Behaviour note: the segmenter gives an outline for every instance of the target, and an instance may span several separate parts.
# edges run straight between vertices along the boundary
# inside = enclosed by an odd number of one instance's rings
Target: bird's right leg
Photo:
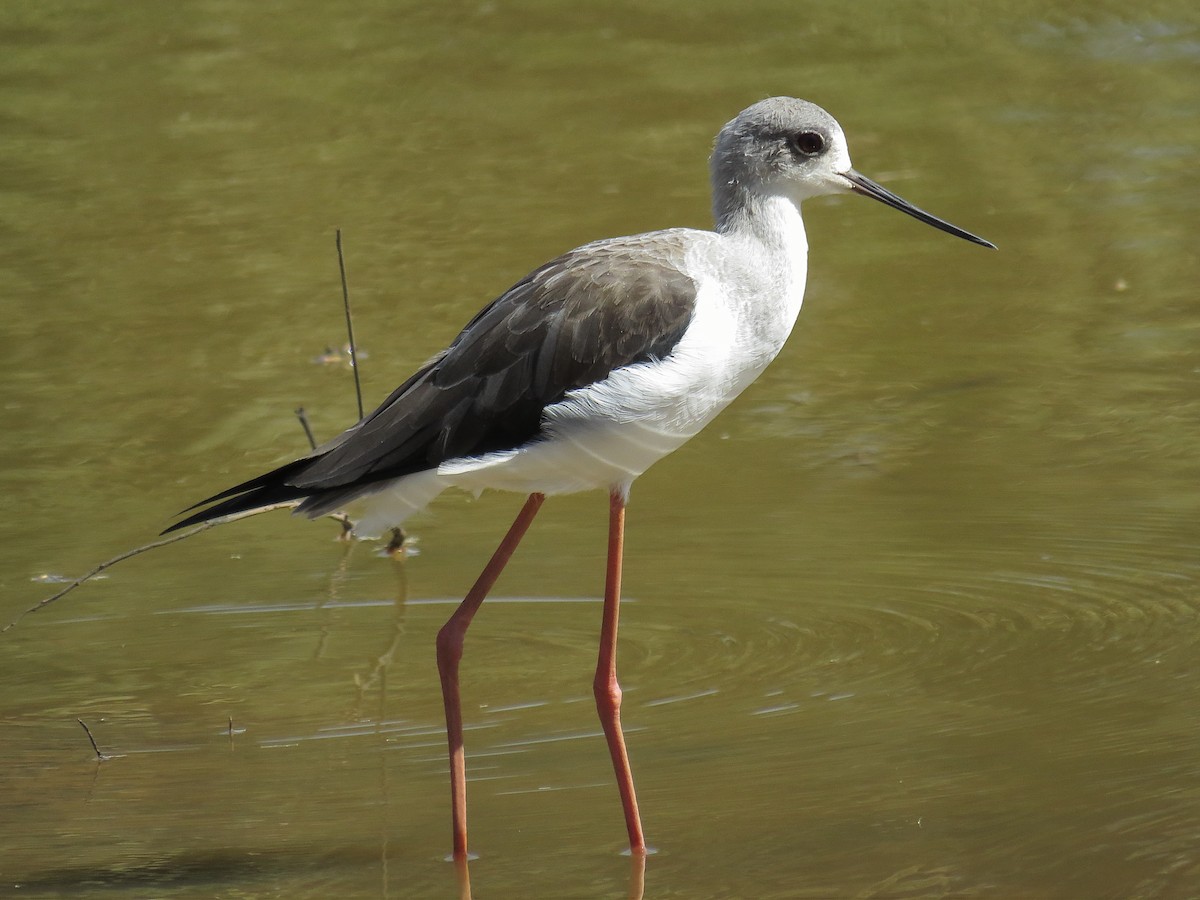
[[[451,780],[454,860],[461,861],[467,860],[465,759],[458,673],[466,631],[476,613],[528,529],[545,498],[545,494],[533,493],[529,497],[490,560],[465,598],[439,632],[437,638],[437,657],[446,717]]]

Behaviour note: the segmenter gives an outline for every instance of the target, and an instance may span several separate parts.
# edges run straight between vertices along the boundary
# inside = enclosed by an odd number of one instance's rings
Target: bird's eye
[[[826,147],[825,137],[816,131],[803,131],[791,135],[788,139],[788,145],[791,150],[798,155],[810,157],[820,154]]]

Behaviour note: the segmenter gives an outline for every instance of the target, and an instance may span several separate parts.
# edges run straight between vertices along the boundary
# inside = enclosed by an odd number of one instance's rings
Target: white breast
[[[562,401],[546,408],[546,438],[526,447],[443,464],[437,473],[453,485],[476,491],[488,488],[556,494],[600,488],[627,490],[634,479],[701,430],[760,374],[783,346],[799,311],[804,287],[805,257],[781,258],[765,249],[747,251],[744,236],[698,233],[684,265],[699,286],[694,316],[683,338],[667,358],[620,368],[600,382],[569,393]],[[742,244],[735,252],[725,246],[735,240]]]

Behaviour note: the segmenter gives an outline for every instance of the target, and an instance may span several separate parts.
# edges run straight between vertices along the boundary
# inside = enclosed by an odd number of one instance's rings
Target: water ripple
[[[753,695],[744,704],[750,715],[772,716],[796,712],[815,700],[850,699],[863,693],[893,691],[919,678],[947,693],[979,686],[984,676],[994,682],[1003,666],[1014,666],[1017,681],[1039,669],[1053,669],[1056,680],[1109,696],[1137,676],[1137,667],[1200,642],[1195,547],[1159,547],[1156,559],[1146,559],[1146,543],[1067,539],[1036,553],[1000,548],[965,559],[907,554],[883,557],[853,579],[813,591],[805,600],[760,596],[707,621],[718,627],[686,622],[642,625],[623,634],[625,656],[635,655],[654,672],[644,675],[646,683],[671,689],[668,699],[647,699],[647,707],[735,692]]]

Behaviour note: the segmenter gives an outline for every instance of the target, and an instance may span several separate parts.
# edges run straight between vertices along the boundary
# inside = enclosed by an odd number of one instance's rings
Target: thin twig
[[[304,407],[298,407],[294,412],[300,422],[309,443],[311,449],[316,450],[317,444],[314,434],[312,430]]]
[[[104,761],[110,758],[99,750],[98,746],[87,724],[81,719],[77,719],[78,724],[80,724],[88,738],[95,753],[98,761]]]
[[[342,248],[341,228],[337,228],[336,233],[336,244],[343,296],[348,336],[350,359],[354,377],[359,421],[364,417],[364,411],[355,337],[353,329],[353,323],[344,258]]]
[[[59,591],[30,607],[0,629],[0,634],[8,631],[17,625],[24,616],[42,609],[116,564],[143,553],[187,538],[216,526],[280,508],[295,507],[295,502],[284,502],[204,522],[194,528],[125,552],[100,564],[84,575],[71,582]],[[349,343],[350,358],[354,376],[359,419],[363,419],[364,414],[356,345],[353,329],[353,320],[341,239],[341,228],[336,229],[336,241]],[[295,410],[312,449],[316,449],[317,444],[303,407]],[[343,525],[342,538],[349,538],[354,526],[344,513],[335,513],[331,515]]]
[[[338,536],[338,540],[345,541],[349,541],[353,539],[354,531],[354,523],[345,512],[334,512],[326,515],[341,524],[342,530]]]
[[[69,583],[59,591],[28,608],[0,630],[0,634],[6,632],[18,624],[24,616],[42,609],[116,564],[150,550],[171,544],[223,524],[281,508],[289,508],[295,506],[296,502],[284,502],[215,519],[202,523],[194,528],[125,552],[100,564],[82,576]]]

